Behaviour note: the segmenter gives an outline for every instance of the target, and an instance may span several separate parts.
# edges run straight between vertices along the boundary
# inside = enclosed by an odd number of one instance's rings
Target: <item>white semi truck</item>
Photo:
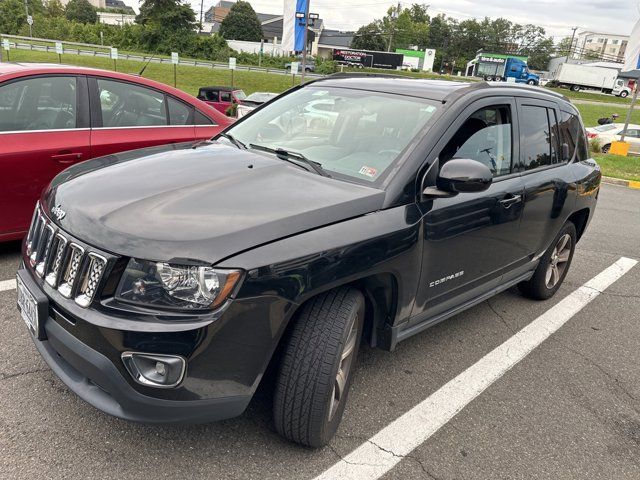
[[[612,68],[564,63],[559,66],[554,75],[552,81],[552,85],[569,88],[573,91],[578,91],[582,89],[592,89],[599,90],[605,93],[622,97],[626,97],[631,93],[631,89],[625,85],[624,80],[618,78],[619,70]]]

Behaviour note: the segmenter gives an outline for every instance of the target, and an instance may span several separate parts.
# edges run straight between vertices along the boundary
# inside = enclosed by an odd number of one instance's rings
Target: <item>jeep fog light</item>
[[[147,386],[159,388],[171,388],[177,386],[182,380],[184,376],[186,365],[185,359],[182,356],[161,354],[154,354],[130,352],[123,352],[121,357],[126,368],[129,373],[137,383]]]

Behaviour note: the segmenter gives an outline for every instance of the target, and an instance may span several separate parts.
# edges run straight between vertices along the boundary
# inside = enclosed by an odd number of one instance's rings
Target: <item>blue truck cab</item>
[[[487,81],[506,81],[534,85],[538,85],[540,80],[539,76],[529,71],[526,57],[497,54],[480,53],[472,60],[467,65],[466,76],[471,76],[480,77]]]

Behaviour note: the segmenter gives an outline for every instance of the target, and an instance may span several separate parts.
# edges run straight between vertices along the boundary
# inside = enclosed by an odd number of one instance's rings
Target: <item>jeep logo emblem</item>
[[[62,206],[58,205],[51,208],[51,214],[59,221],[63,219],[65,217],[66,213],[61,207]]]

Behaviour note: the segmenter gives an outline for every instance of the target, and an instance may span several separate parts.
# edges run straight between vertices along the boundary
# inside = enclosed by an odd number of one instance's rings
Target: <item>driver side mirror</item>
[[[487,190],[491,184],[493,179],[493,175],[490,169],[485,165],[475,160],[469,159],[451,159],[442,166],[436,180],[436,187],[428,187],[423,191],[423,195],[430,197],[450,197],[460,193],[470,193],[481,192]]]

